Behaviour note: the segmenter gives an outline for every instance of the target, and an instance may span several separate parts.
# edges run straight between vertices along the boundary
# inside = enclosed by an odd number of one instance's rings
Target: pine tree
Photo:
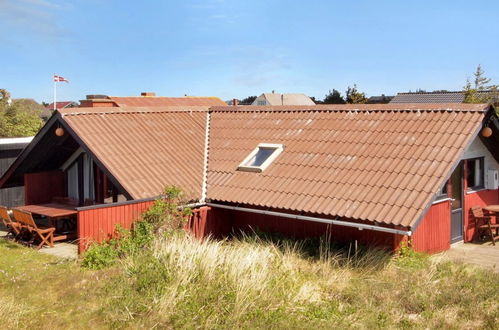
[[[484,72],[479,64],[476,69],[474,73],[474,87],[468,77],[465,84],[464,89],[464,93],[465,97],[463,103],[487,103],[492,99],[497,98],[497,93],[498,85],[488,85],[492,79],[486,77]],[[491,94],[479,93],[479,91],[484,91],[486,90],[494,92]]]
[[[367,98],[365,94],[366,93],[360,92],[358,91],[357,86],[355,83],[352,88],[349,86],[346,92],[346,102],[352,104],[363,104],[367,103]]]

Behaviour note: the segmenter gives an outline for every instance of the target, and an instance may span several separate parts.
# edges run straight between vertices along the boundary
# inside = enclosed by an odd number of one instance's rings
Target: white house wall
[[[486,171],[490,169],[494,169],[499,171],[499,165],[490,152],[481,141],[479,137],[476,137],[472,143],[466,151],[461,159],[469,159],[473,158],[484,157],[484,170]]]

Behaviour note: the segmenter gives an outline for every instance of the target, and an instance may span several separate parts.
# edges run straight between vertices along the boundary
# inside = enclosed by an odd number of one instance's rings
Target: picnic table
[[[76,209],[76,205],[63,202],[57,202],[53,201],[53,202],[43,204],[39,204],[27,205],[16,207],[18,209],[26,212],[30,212],[31,214],[44,216],[48,221],[48,225],[57,229],[59,220],[64,220],[59,227],[61,231],[65,233],[71,235],[65,235],[69,238],[75,235],[71,234],[76,228],[76,220],[78,212]]]
[[[44,204],[40,204],[26,205],[17,207],[15,208],[21,210],[35,214],[44,216],[49,220],[50,225],[54,225],[54,221],[62,219],[75,218],[78,213],[75,206],[65,204],[61,203],[48,203]]]

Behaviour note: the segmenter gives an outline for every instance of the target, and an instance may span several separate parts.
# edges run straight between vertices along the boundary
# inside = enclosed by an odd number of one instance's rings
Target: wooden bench
[[[475,229],[476,235],[480,238],[484,233],[488,234],[491,238],[493,245],[495,245],[495,241],[499,238],[498,232],[499,224],[492,224],[491,221],[493,214],[486,211],[484,212],[483,208],[479,206],[475,206],[471,208],[471,211],[475,221]],[[495,229],[495,234],[493,233]]]
[[[39,250],[43,245],[54,246],[54,241],[62,240],[68,237],[65,235],[55,237],[54,234],[56,228],[37,225],[33,218],[32,213],[16,209],[12,210],[15,220],[20,223],[21,227],[29,232],[33,235],[33,239],[39,239],[40,243],[36,246]]]
[[[7,229],[8,230],[8,234],[10,234],[16,239],[18,238],[21,232],[21,227],[19,223],[13,221],[8,212],[8,208],[4,206],[0,206],[0,220],[1,218],[3,224]]]

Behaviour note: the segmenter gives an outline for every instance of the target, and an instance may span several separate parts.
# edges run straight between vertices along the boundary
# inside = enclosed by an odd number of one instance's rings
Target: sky
[[[154,92],[159,96],[217,96],[225,100],[274,91],[284,93],[302,93],[322,99],[333,87],[342,92],[354,84],[369,96],[417,90],[460,90],[479,64],[493,83],[499,83],[499,30],[498,23],[499,1],[366,1],[292,1],[270,0],[235,1],[227,0],[140,1],[90,0],[63,1],[55,0],[0,0],[0,87],[9,90],[14,98],[33,98],[39,102],[53,102],[53,73],[69,79],[70,83],[57,83],[58,100],[82,100],[88,94],[103,94],[117,96],[138,96],[142,92]]]

